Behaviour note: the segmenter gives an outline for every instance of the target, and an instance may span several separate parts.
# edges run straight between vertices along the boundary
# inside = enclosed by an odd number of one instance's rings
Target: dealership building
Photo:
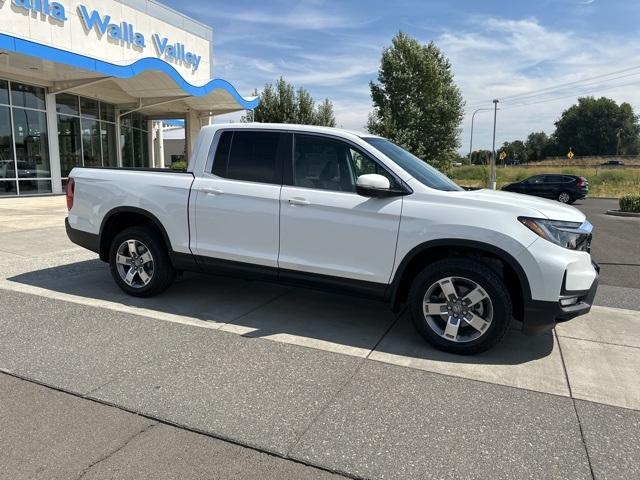
[[[0,196],[62,193],[69,171],[75,166],[141,167],[164,166],[163,156],[158,154],[162,146],[162,119],[184,119],[185,155],[190,153],[199,129],[215,115],[256,108],[258,100],[241,96],[229,82],[213,78],[213,34],[212,29],[153,0],[0,0]]]

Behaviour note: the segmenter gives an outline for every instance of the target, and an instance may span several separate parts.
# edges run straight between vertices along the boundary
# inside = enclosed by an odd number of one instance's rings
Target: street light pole
[[[488,188],[495,190],[496,188],[496,154],[495,145],[496,127],[497,111],[498,99],[493,99],[494,107],[494,117],[493,136],[492,153],[490,169],[490,178]]]
[[[489,108],[479,108],[474,111],[472,115],[471,124],[470,140],[469,155],[469,163],[471,166],[472,160],[471,158],[472,152],[473,139],[474,121],[475,114],[481,111],[488,111],[491,109]]]

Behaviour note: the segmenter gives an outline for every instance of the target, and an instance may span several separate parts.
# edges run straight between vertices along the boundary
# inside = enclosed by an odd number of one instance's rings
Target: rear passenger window
[[[279,149],[281,144],[284,145],[284,138],[286,134],[278,132],[236,131],[222,133],[214,159],[212,173],[225,178],[264,183],[281,184],[281,171]]]

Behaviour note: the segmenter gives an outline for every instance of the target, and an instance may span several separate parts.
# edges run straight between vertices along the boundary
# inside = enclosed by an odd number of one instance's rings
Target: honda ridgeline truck
[[[154,169],[74,168],[66,186],[69,213],[65,224],[70,240],[96,253],[108,264],[116,284],[128,294],[136,296],[155,296],[169,287],[179,271],[199,271],[354,293],[388,301],[393,312],[407,308],[419,333],[434,346],[453,353],[470,354],[489,349],[503,338],[513,318],[519,320],[525,333],[540,333],[590,310],[598,282],[598,268],[589,255],[593,227],[579,210],[559,203],[514,193],[488,190],[466,191],[438,171],[385,138],[331,128],[273,124],[234,124],[203,127],[185,172]]]

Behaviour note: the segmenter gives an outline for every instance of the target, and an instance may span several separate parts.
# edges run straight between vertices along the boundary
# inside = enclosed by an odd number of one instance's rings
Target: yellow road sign
[[[567,154],[567,158],[571,160],[574,156],[574,154],[571,149],[570,149],[568,153]]]
[[[507,155],[506,151],[501,151],[499,156],[500,160],[502,160],[506,159]]]

